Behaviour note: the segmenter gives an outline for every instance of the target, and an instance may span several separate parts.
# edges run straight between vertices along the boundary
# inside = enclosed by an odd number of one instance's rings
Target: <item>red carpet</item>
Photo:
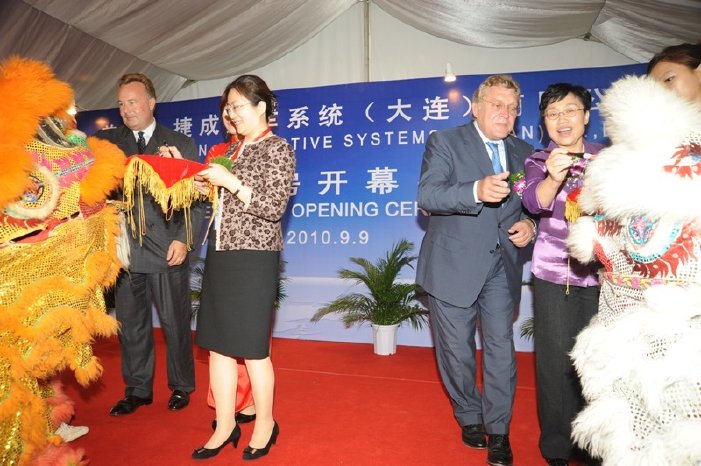
[[[275,416],[280,426],[280,436],[271,453],[253,464],[269,465],[486,465],[486,451],[471,450],[462,444],[459,427],[453,418],[449,402],[439,381],[432,348],[399,346],[397,354],[390,356],[375,356],[369,344],[358,344],[274,339],[272,354],[277,377]],[[70,444],[85,451],[92,465],[138,465],[251,464],[241,459],[241,452],[250,439],[252,424],[242,425],[243,435],[238,449],[227,447],[217,457],[205,462],[190,459],[190,453],[206,441],[211,432],[210,423],[215,414],[206,404],[208,380],[206,352],[196,349],[197,390],[192,394],[190,406],[181,412],[170,412],[166,406],[169,395],[165,374],[165,350],[161,334],[157,330],[157,368],[154,404],[140,408],[132,415],[117,418],[108,415],[109,408],[123,395],[118,340],[114,339],[97,342],[95,350],[105,369],[102,379],[87,389],[80,388],[69,375],[63,376],[66,392],[76,401],[76,417],[73,424],[90,426],[90,434]],[[544,464],[537,449],[538,430],[535,402],[533,357],[531,353],[518,353],[518,385],[510,437],[517,465],[531,466]]]

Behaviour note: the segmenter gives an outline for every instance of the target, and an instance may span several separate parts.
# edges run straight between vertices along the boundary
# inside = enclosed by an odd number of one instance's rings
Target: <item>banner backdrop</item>
[[[472,94],[486,75],[460,76],[454,83],[446,83],[440,78],[352,84],[276,91],[279,103],[272,126],[275,133],[287,139],[297,154],[297,172],[291,200],[284,218],[286,297],[277,313],[274,336],[291,338],[359,342],[372,342],[371,328],[366,325],[345,330],[338,319],[328,317],[317,324],[308,320],[317,309],[340,294],[355,290],[353,286],[336,278],[338,269],[353,266],[348,257],[364,257],[372,260],[383,255],[402,237],[412,241],[417,255],[428,219],[416,208],[417,185],[424,146],[431,132],[464,124],[471,120]],[[643,64],[612,67],[520,73],[512,74],[522,87],[521,111],[514,126],[517,135],[537,148],[547,146],[538,109],[540,95],[549,84],[559,82],[579,83],[591,91],[593,104],[587,136],[590,141],[606,142],[606,135],[598,110],[600,98],[613,81],[627,74],[643,74]],[[158,104],[156,116],[160,123],[196,139],[201,160],[212,145],[221,142],[224,136],[219,113],[219,97]],[[89,135],[99,128],[121,125],[117,108],[100,111],[82,112],[78,115],[79,128]],[[517,350],[532,351],[532,341],[519,337],[521,323],[532,315],[530,289],[526,283],[514,330]],[[429,330],[416,331],[404,326],[399,333],[398,344],[432,346]],[[415,272],[407,268],[402,279],[412,282]],[[524,283],[529,279],[529,266],[524,271]]]

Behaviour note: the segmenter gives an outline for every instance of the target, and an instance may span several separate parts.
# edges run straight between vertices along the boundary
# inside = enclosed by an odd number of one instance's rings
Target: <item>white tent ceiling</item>
[[[149,75],[159,91],[159,100],[167,101],[188,82],[234,76],[271,63],[300,46],[359,1],[352,0],[1,0],[0,5],[0,58],[18,54],[44,60],[51,64],[59,77],[73,84],[82,109],[103,108],[113,104],[115,78],[126,72],[140,71]],[[547,45],[574,38],[597,40],[635,61],[644,62],[666,45],[701,41],[701,0],[503,0],[498,2],[485,0],[367,0],[403,22],[419,30],[457,43],[494,48],[520,48]]]

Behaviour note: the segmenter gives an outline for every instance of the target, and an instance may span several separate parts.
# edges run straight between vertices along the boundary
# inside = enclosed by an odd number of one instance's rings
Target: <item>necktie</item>
[[[486,144],[490,151],[491,155],[492,166],[495,174],[501,173],[504,171],[500,161],[498,146],[498,144],[487,140]]]
[[[145,153],[146,143],[144,136],[144,132],[139,130],[138,134],[137,145],[139,154],[143,154]]]

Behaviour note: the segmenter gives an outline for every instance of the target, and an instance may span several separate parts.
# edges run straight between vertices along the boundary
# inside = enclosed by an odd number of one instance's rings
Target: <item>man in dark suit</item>
[[[429,295],[429,306],[436,356],[442,380],[450,397],[455,417],[462,427],[462,439],[467,446],[481,449],[488,448],[488,463],[492,465],[512,466],[513,457],[508,438],[516,381],[516,370],[513,340],[513,320],[515,307],[520,301],[524,249],[535,237],[535,222],[525,216],[519,196],[511,192],[508,181],[509,174],[524,170],[524,160],[534,151],[531,146],[512,135],[520,101],[520,87],[510,76],[496,75],[486,79],[475,92],[472,105],[473,121],[463,126],[433,133],[428,140],[423,158],[418,195],[419,207],[430,213],[428,228],[422,243],[417,266],[416,281]],[[477,318],[480,322],[483,350],[484,386],[482,396],[476,386],[475,335]]]
[[[129,237],[130,253],[129,271],[119,277],[115,293],[116,317],[119,322],[123,377],[126,384],[125,397],[111,409],[110,414],[116,416],[130,414],[140,406],[151,404],[153,395],[154,353],[152,322],[152,304],[156,307],[167,345],[167,366],[168,384],[172,392],[168,402],[169,409],[176,411],[189,405],[189,393],[194,390],[194,365],[192,348],[189,267],[186,224],[183,212],[175,212],[167,219],[160,206],[145,192],[143,202],[145,234],[139,238]],[[143,154],[167,154],[167,146],[176,146],[185,158],[197,161],[197,150],[193,139],[157,123],[154,117],[156,98],[155,90],[149,78],[142,74],[135,73],[122,76],[118,82],[118,103],[124,126],[99,131],[96,136],[116,144],[126,155]],[[202,222],[205,213],[202,204],[191,208],[193,238],[197,238],[197,228]],[[137,196],[133,213],[135,219],[139,219],[140,200]]]

